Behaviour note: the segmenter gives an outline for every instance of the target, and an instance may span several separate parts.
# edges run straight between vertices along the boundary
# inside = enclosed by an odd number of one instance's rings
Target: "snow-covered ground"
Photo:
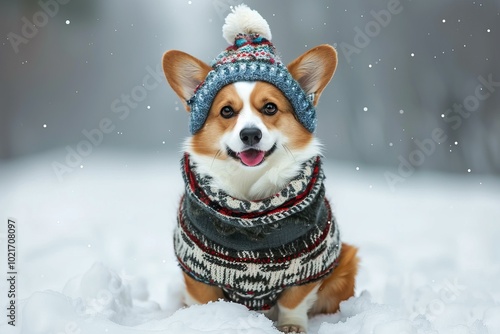
[[[6,276],[6,226],[8,217],[14,218],[17,225],[17,316],[15,328],[7,324],[7,280],[0,279],[0,333],[278,333],[270,320],[239,305],[220,301],[212,304],[183,308],[180,301],[183,282],[174,258],[171,238],[177,206],[183,187],[178,166],[179,155],[95,152],[61,182],[52,170],[51,162],[64,160],[64,153],[59,151],[0,165],[1,259],[2,277]],[[358,278],[356,296],[341,304],[341,310],[336,314],[313,317],[309,323],[309,333],[433,334],[438,333],[469,334],[500,333],[500,179],[474,175],[416,174],[392,192],[384,180],[384,171],[328,162],[325,167],[328,192],[341,228],[343,240],[359,246],[362,265]]]

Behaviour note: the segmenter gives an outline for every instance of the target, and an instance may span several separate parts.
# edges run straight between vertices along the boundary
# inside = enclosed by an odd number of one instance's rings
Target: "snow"
[[[177,206],[183,187],[178,166],[180,155],[116,153],[99,149],[84,159],[85,169],[76,168],[60,182],[50,167],[53,160],[64,161],[63,150],[0,165],[0,201],[2,214],[15,218],[18,225],[18,314],[16,327],[8,326],[5,312],[0,318],[0,333],[278,333],[269,319],[240,305],[221,301],[187,308],[181,306],[182,277],[173,254],[171,237]],[[436,334],[479,334],[500,332],[500,267],[498,263],[500,256],[500,179],[471,173],[456,175],[416,173],[392,193],[382,177],[385,171],[369,167],[328,162],[325,167],[327,190],[341,227],[343,240],[359,246],[362,261],[357,283],[356,296],[342,303],[338,314],[314,316],[309,323],[309,333]],[[0,281],[1,304],[6,305],[6,279]],[[0,234],[0,249],[5,249],[5,234]],[[0,268],[6,268],[5,256],[1,254]],[[1,223],[0,233],[5,233],[5,224]]]

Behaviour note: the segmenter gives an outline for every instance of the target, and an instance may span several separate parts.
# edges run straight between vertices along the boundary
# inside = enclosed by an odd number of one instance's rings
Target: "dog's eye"
[[[267,115],[275,115],[278,110],[276,104],[272,103],[268,103],[263,107],[262,112]]]
[[[220,112],[221,116],[227,119],[233,117],[234,115],[234,111],[232,107],[228,106],[224,106],[221,110]]]

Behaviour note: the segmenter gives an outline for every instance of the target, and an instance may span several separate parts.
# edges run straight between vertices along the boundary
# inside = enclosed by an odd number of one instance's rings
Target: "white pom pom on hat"
[[[232,12],[226,17],[224,25],[222,29],[224,38],[229,44],[233,44],[237,35],[241,33],[244,34],[258,34],[268,40],[272,39],[270,28],[267,22],[257,11],[253,10],[243,3],[233,8]]]

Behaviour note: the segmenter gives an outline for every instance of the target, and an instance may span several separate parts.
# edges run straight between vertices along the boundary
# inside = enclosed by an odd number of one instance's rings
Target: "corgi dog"
[[[262,311],[276,321],[276,328],[285,333],[306,333],[308,316],[337,312],[340,302],[353,296],[358,265],[357,248],[340,241],[336,223],[324,194],[323,175],[321,167],[321,144],[313,133],[316,122],[315,107],[336,69],[337,55],[334,48],[326,44],[312,48],[285,67],[275,52],[267,22],[257,12],[241,4],[225,19],[224,36],[231,45],[210,65],[184,52],[175,50],[167,51],[163,57],[163,67],[167,81],[182,101],[191,118],[190,128],[192,135],[185,141],[182,168],[186,191],[180,206],[174,244],[185,281],[185,305],[202,304],[221,299],[242,303],[252,309]]]

